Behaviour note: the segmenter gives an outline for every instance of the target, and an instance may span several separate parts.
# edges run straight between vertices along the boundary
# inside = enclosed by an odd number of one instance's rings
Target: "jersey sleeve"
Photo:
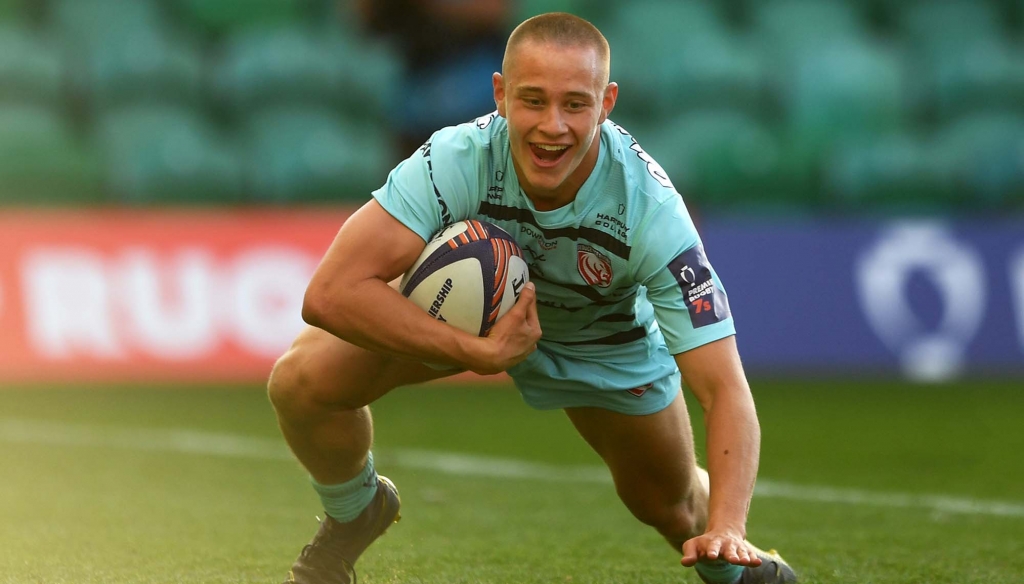
[[[426,241],[443,228],[470,215],[478,187],[480,166],[482,162],[482,149],[463,127],[453,127],[436,132],[426,144],[392,170],[383,186],[371,194],[385,210]]]
[[[681,199],[677,196],[666,201],[650,215],[643,228],[637,231],[645,236],[639,246],[635,277],[647,290],[647,298],[653,306],[656,319],[664,337],[670,353],[674,355],[735,334],[735,327],[725,290],[708,259],[698,234]]]

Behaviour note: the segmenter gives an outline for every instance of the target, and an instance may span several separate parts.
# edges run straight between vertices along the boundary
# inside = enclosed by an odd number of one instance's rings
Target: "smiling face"
[[[538,210],[551,210],[570,203],[595,167],[600,147],[599,128],[614,106],[617,95],[617,85],[607,83],[608,69],[595,48],[586,45],[527,40],[511,49],[505,60],[504,75],[495,73],[493,78],[494,94],[499,114],[507,120],[513,163],[522,188]]]

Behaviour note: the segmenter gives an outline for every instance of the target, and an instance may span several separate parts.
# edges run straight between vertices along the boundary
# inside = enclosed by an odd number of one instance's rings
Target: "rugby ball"
[[[521,248],[507,232],[490,223],[477,220],[468,220],[458,222],[436,234],[428,243],[422,253],[401,280],[399,290],[414,303],[433,317],[474,335],[485,336],[496,321],[512,307],[529,278],[528,270]]]

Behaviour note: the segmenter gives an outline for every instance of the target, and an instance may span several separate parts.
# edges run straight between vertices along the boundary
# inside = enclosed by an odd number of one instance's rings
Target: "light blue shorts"
[[[547,410],[574,407],[596,407],[630,415],[645,415],[655,413],[669,406],[681,391],[681,377],[673,358],[663,346],[655,355],[643,362],[627,363],[601,362],[556,355],[539,348],[523,362],[508,370],[524,401],[534,409]]]

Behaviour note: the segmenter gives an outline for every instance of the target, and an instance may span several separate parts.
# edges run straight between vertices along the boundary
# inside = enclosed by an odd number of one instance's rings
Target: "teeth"
[[[563,150],[569,147],[566,145],[554,145],[538,144],[534,145],[543,150],[548,151],[554,152]]]

